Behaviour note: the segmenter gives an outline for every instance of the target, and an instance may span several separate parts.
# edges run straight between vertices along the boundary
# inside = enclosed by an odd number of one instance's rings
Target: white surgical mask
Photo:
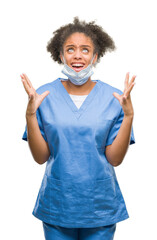
[[[95,54],[92,59],[90,64],[84,69],[78,72],[77,72],[73,69],[68,66],[65,61],[64,56],[63,57],[64,63],[64,67],[62,71],[62,73],[66,75],[71,82],[76,85],[82,85],[87,82],[90,76],[94,73],[92,69],[92,63],[95,56]]]

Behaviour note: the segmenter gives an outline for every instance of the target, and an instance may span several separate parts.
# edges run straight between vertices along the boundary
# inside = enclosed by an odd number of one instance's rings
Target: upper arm
[[[122,108],[121,109],[120,113],[109,132],[106,143],[106,148],[110,149],[113,142],[115,139],[118,133],[122,123],[124,116],[124,114]],[[135,142],[134,134],[133,130],[133,127],[132,127],[130,140],[130,144],[136,143]],[[107,146],[111,146],[109,147]]]

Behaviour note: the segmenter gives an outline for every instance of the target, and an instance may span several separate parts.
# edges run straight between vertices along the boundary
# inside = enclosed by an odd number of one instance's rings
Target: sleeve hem
[[[107,142],[105,146],[111,145],[113,142],[115,138]],[[130,139],[130,141],[129,145],[135,144],[135,140],[134,139]]]
[[[22,137],[22,140],[27,141],[27,137]]]
[[[27,141],[28,141],[26,136],[24,136],[23,135],[22,140]],[[45,136],[41,133],[43,138],[44,138],[44,139],[48,144],[48,142]]]

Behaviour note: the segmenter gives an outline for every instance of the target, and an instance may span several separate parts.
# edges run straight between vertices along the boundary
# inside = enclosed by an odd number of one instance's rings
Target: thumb
[[[114,92],[113,95],[117,100],[120,100],[120,95],[118,93]]]
[[[47,96],[48,96],[50,92],[48,91],[46,91],[40,95],[41,97],[42,102],[46,97]]]

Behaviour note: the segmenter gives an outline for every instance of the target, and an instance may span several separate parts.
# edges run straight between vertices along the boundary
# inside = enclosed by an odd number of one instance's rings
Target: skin
[[[50,152],[48,144],[44,139],[41,134],[37,120],[36,116],[36,112],[38,108],[44,99],[49,93],[49,91],[45,91],[43,94],[39,95],[35,90],[31,82],[26,74],[22,74],[21,79],[25,90],[28,96],[28,103],[26,111],[27,133],[29,146],[34,159],[37,163],[42,164],[46,162],[50,156]],[[123,160],[128,148],[130,142],[130,138],[134,113],[130,94],[134,86],[136,76],[133,76],[129,82],[129,73],[127,73],[125,80],[125,85],[123,94],[113,93],[113,95],[119,102],[124,112],[124,118],[120,128],[117,136],[111,145],[107,146],[105,150],[105,154],[107,159],[111,165],[116,166],[120,165]],[[72,68],[73,63],[82,63],[83,67],[81,70],[85,68],[90,64],[93,57],[94,51],[94,46],[92,40],[83,33],[74,33],[68,37],[63,46],[63,53],[60,53],[60,57],[63,62],[63,54],[67,65]],[[84,95],[89,94],[92,89],[96,83],[91,81],[90,77],[85,84],[81,85],[75,85],[69,81],[62,81],[62,83],[69,94],[80,95]],[[93,60],[93,65],[97,59],[97,52]],[[81,71],[78,68],[77,71]]]

